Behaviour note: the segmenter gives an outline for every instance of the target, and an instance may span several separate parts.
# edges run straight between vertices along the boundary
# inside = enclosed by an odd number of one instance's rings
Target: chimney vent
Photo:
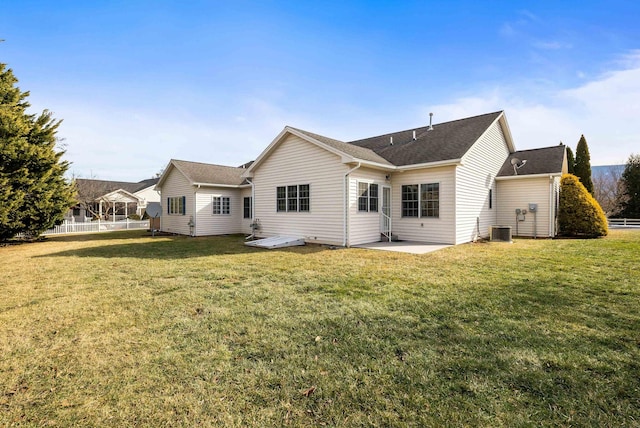
[[[417,131],[413,130],[413,140],[416,140],[416,132]]]
[[[390,145],[393,146],[393,136],[390,136]]]
[[[433,113],[431,113],[433,112],[429,113],[430,119],[429,130],[433,130],[432,121]]]

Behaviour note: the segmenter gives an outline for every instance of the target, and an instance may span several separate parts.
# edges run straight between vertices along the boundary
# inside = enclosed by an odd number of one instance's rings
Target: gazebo
[[[105,203],[112,207],[112,209],[114,220],[118,220],[116,215],[118,204],[124,204],[124,218],[128,218],[128,206],[131,202],[138,206],[145,201],[130,192],[119,188],[118,190],[111,192],[96,199],[96,202],[99,202],[99,218],[103,218],[103,207]]]

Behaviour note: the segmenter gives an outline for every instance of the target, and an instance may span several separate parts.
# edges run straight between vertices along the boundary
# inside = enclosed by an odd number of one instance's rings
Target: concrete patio
[[[389,251],[416,254],[424,254],[432,252],[452,246],[447,244],[439,244],[419,242],[409,241],[396,241],[394,242],[377,242],[353,246],[353,248],[359,248],[377,250]]]

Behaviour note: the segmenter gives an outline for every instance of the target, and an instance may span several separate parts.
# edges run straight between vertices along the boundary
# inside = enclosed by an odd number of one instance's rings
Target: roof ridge
[[[361,141],[366,140],[384,137],[407,132],[417,131],[423,129],[427,129],[432,126],[433,128],[452,123],[474,119],[491,115],[503,113],[505,110],[500,110],[492,112],[481,114],[464,118],[456,119],[438,123],[436,124],[414,127],[403,130],[386,133],[368,137],[358,139],[349,141],[346,143],[351,144]]]
[[[243,168],[234,166],[224,165],[211,163],[192,161],[190,161],[178,159],[172,159],[172,161],[178,162],[182,162],[192,164],[198,164],[207,166],[211,166],[227,168],[233,169],[244,170],[247,168]]]

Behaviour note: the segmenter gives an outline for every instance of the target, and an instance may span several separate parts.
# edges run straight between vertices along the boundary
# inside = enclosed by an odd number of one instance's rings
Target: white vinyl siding
[[[171,167],[172,168],[165,180],[161,189],[161,202],[162,206],[161,227],[162,231],[176,234],[189,235],[190,231],[188,224],[190,219],[193,214],[193,200],[194,190],[185,176],[175,168]],[[177,197],[181,197],[185,196],[185,215],[168,215],[168,208],[167,204],[168,198]]]
[[[201,236],[242,233],[242,206],[243,202],[240,189],[210,187],[202,187],[197,189],[196,200],[196,208],[197,214],[195,236]],[[214,201],[220,201],[220,214],[214,214]],[[228,215],[227,210],[226,201],[228,201]]]
[[[556,187],[557,179],[551,179],[547,176],[528,178],[524,175],[523,178],[502,180],[497,181],[496,202],[498,215],[496,225],[512,226],[512,235],[517,236],[534,236],[534,228],[537,237],[546,237],[553,236],[553,225],[555,221]],[[516,209],[526,209],[525,221],[516,222]],[[529,203],[537,203],[537,213],[529,212]]]
[[[457,203],[456,214],[456,244],[472,241],[476,236],[487,237],[490,226],[496,223],[496,209],[489,208],[489,190],[494,189],[495,177],[499,171],[508,155],[509,150],[500,124],[497,120],[467,152],[462,159],[463,165],[456,168],[456,199]]]
[[[401,239],[423,242],[451,244],[455,244],[455,166],[428,168],[392,174],[392,232]],[[418,185],[418,192],[421,184],[429,183],[438,183],[439,193],[439,217],[402,217],[402,185]]]
[[[341,161],[340,157],[294,135],[289,135],[255,168],[253,181],[255,187],[254,216],[260,221],[261,229],[257,232],[258,236],[265,237],[280,235],[299,236],[310,242],[318,242],[338,245],[342,245],[343,217],[343,193],[344,173],[349,170]],[[278,187],[295,185],[309,183],[310,201],[310,209],[306,212],[278,212],[276,192]]]
[[[387,172],[363,168],[359,168],[350,174],[348,183],[349,195],[348,245],[356,245],[380,241],[380,210],[382,202],[382,188],[386,185],[390,186],[390,182],[386,181],[386,176]],[[358,206],[358,195],[359,197],[358,185],[362,182],[378,185],[378,212],[370,212],[359,211]]]

